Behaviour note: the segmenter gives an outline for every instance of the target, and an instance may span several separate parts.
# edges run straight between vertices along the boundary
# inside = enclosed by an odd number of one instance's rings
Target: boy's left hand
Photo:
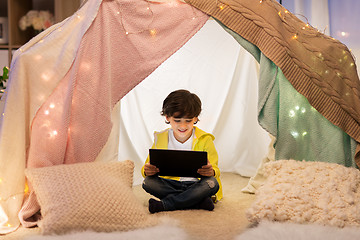
[[[197,173],[198,173],[203,176],[209,176],[207,177],[214,176],[215,174],[215,173],[212,166],[209,161],[208,161],[207,165],[203,165],[202,168],[198,169]]]

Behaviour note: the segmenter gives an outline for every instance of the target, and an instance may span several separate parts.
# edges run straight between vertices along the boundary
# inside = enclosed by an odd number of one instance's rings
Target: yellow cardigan
[[[210,163],[211,163],[215,173],[215,177],[219,184],[219,189],[216,195],[216,201],[221,200],[223,196],[221,183],[220,178],[220,171],[218,167],[218,156],[213,140],[216,138],[211,134],[206,132],[194,126],[195,130],[194,137],[192,145],[192,150],[197,151],[206,151],[208,154],[208,159]],[[168,149],[168,133],[169,129],[159,132],[154,132],[154,142],[152,148],[161,149]],[[161,176],[164,178],[175,180],[179,180],[181,177],[177,177]],[[141,170],[143,176],[145,178],[144,165]],[[145,164],[149,162],[149,155],[146,160]]]

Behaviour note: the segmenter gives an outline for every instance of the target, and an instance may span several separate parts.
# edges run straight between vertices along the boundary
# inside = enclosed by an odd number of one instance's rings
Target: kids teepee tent
[[[117,150],[113,135],[117,122],[113,112],[119,100],[189,40],[205,23],[210,15],[248,51],[253,55],[260,65],[258,117],[261,126],[276,137],[276,158],[335,162],[348,166],[360,165],[360,148],[359,81],[354,60],[346,46],[335,40],[320,33],[315,29],[299,20],[275,1],[234,0],[224,1],[196,0],[185,2],[158,2],[134,0],[88,0],[73,16],[39,34],[16,52],[12,62],[9,86],[4,98],[0,137],[0,187],[1,201],[0,216],[1,232],[8,232],[16,229],[20,221],[25,226],[36,225],[39,207],[30,184],[24,198],[25,177],[24,172],[25,167],[40,167],[108,159]]]

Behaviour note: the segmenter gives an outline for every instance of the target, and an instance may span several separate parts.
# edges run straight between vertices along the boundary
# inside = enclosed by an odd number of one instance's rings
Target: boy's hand
[[[144,172],[146,176],[151,176],[157,174],[159,171],[159,169],[154,165],[149,164],[151,163],[146,163],[144,167]]]
[[[207,177],[214,176],[215,174],[215,173],[212,166],[208,160],[208,164],[207,165],[203,165],[202,168],[198,169],[197,173],[198,173],[203,176],[209,176]]]

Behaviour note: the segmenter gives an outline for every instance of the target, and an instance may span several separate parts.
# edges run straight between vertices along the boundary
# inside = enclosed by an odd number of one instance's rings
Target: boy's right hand
[[[154,165],[149,164],[151,163],[146,163],[144,166],[144,172],[146,176],[151,176],[157,174],[159,171],[159,169]]]

